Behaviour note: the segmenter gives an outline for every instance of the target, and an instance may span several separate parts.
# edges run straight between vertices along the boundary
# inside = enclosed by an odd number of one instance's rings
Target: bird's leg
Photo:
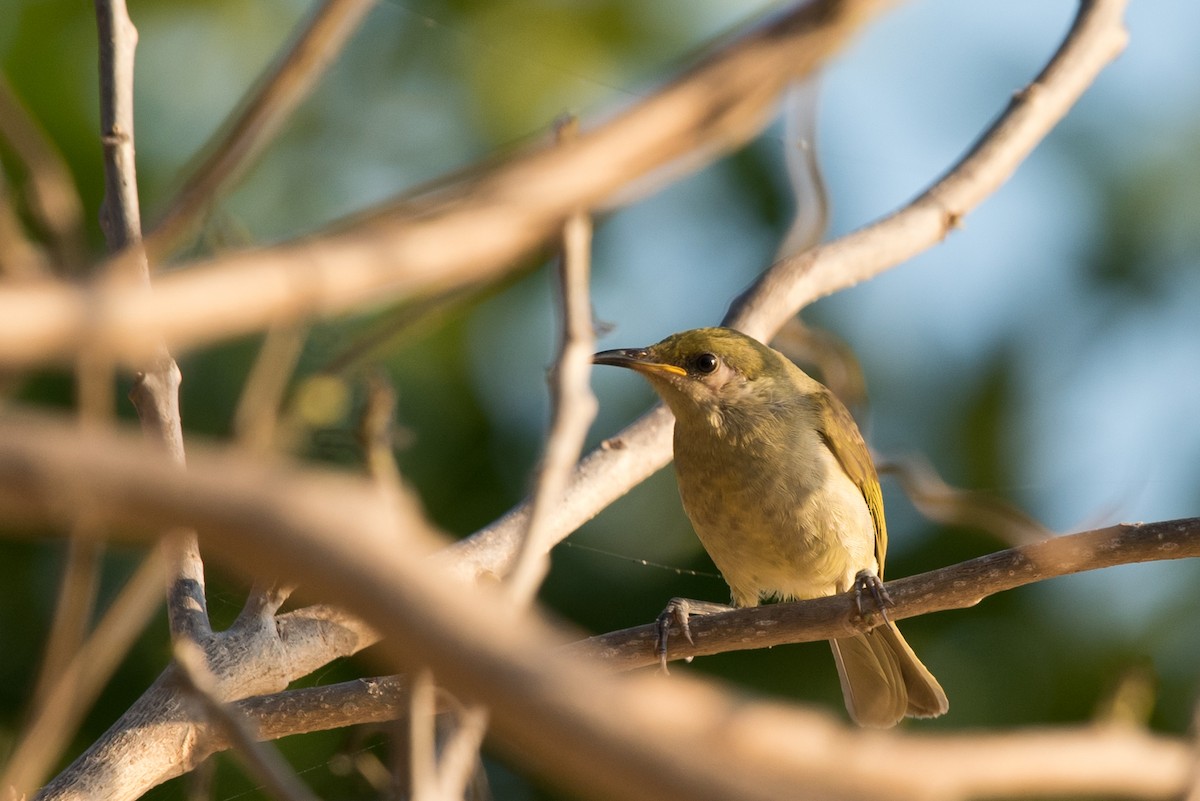
[[[726,604],[675,597],[671,600],[656,621],[657,630],[656,651],[662,672],[669,673],[667,666],[668,642],[672,623],[676,625],[690,645],[694,643],[690,628],[689,618],[693,615],[705,615],[729,611],[734,608]]]
[[[887,616],[886,608],[895,604],[885,588],[881,579],[871,570],[864,569],[857,573],[854,586],[855,604],[859,617],[865,619],[868,613],[864,608],[864,595],[869,596],[874,606],[873,612],[878,612],[882,617],[884,621],[890,623]]]

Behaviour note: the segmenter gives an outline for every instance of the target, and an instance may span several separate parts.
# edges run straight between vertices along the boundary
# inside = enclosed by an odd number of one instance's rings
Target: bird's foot
[[[668,658],[668,644],[672,625],[676,626],[689,644],[694,645],[689,619],[693,615],[703,615],[729,611],[732,607],[722,604],[676,597],[671,600],[656,620],[657,633],[656,644],[656,654],[659,660],[661,671],[665,674],[670,674],[667,666]]]
[[[896,604],[888,593],[882,581],[873,571],[863,569],[857,573],[854,586],[855,604],[859,617],[865,620],[869,614],[878,613],[884,621],[890,623],[888,619],[886,609]],[[869,597],[874,609],[866,609],[864,602],[864,596]]]

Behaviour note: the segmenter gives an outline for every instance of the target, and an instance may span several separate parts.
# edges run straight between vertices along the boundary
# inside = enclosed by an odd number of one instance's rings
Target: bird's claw
[[[854,587],[856,609],[860,618],[865,620],[869,614],[877,612],[885,622],[889,622],[886,609],[896,604],[888,593],[882,581],[874,572],[867,570],[860,570],[856,576]],[[864,608],[864,595],[869,596],[874,608],[869,610]]]
[[[724,604],[676,597],[672,599],[656,620],[657,631],[656,652],[662,672],[669,673],[667,666],[668,658],[667,649],[672,624],[676,625],[681,633],[690,645],[695,645],[689,621],[690,617],[696,615],[706,615],[730,611],[733,607]],[[684,660],[690,662],[693,657],[689,656]]]
[[[673,598],[659,615],[656,621],[657,632],[656,645],[656,654],[658,658],[661,672],[669,675],[668,662],[668,643],[672,624],[676,625],[689,644],[694,644],[690,626],[691,605],[687,598]]]

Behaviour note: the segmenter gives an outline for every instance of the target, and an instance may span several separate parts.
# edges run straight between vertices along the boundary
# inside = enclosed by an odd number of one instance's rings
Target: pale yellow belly
[[[806,599],[848,591],[860,569],[876,571],[874,525],[862,494],[827,451],[818,456],[826,461],[815,474],[821,476],[818,489],[806,491],[779,476],[761,475],[750,484],[741,479],[747,471],[713,471],[695,482],[684,464],[679,469],[680,492],[686,509],[699,538],[730,587],[735,605],[752,606],[765,598]]]

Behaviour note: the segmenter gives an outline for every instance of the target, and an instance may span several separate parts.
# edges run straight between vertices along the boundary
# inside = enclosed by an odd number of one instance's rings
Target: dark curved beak
[[[663,373],[682,376],[687,376],[687,371],[674,365],[654,361],[646,349],[615,349],[603,351],[593,355],[593,364],[607,365],[623,367],[646,373]]]

